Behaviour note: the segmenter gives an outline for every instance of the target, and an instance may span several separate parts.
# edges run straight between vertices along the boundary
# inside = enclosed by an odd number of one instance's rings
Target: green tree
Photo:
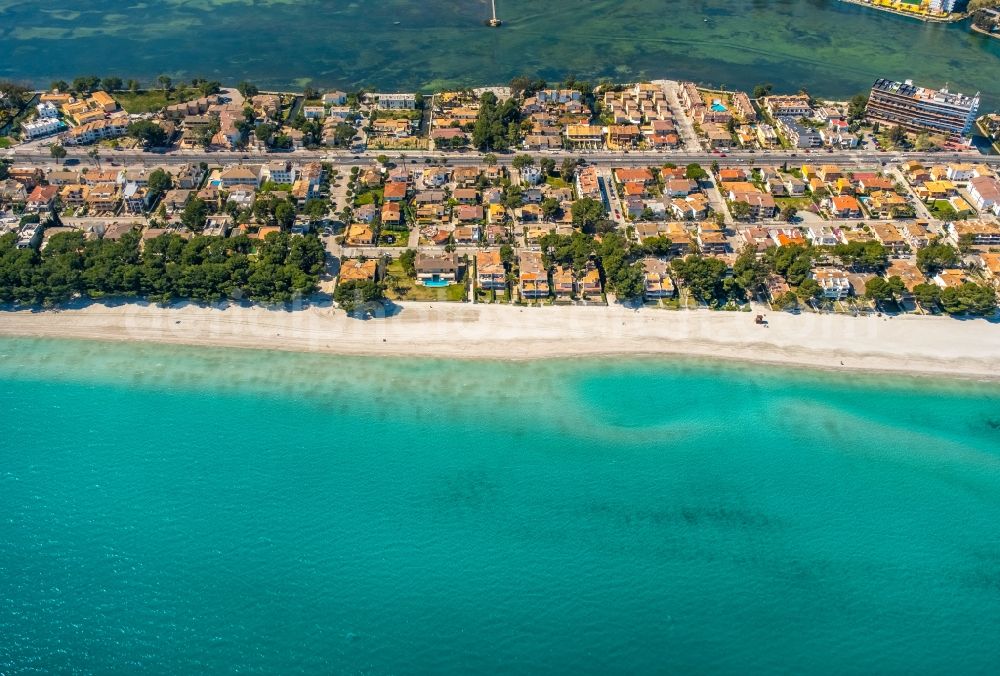
[[[218,94],[221,90],[221,83],[218,81],[209,81],[203,80],[198,83],[198,88],[201,95],[206,97],[214,94]]]
[[[782,276],[793,286],[800,286],[809,275],[812,266],[813,252],[811,248],[798,245],[789,245],[780,247],[773,247],[767,250],[765,257],[773,272]]]
[[[100,84],[100,79],[95,76],[82,76],[74,79],[72,85],[72,91],[82,94],[90,94],[98,88]]]
[[[752,98],[759,99],[769,95],[773,90],[773,85],[770,83],[762,83],[754,86],[752,93]]]
[[[648,238],[644,240],[639,248],[640,253],[655,256],[668,256],[672,251],[673,243],[668,237],[661,235]]]
[[[168,140],[168,136],[165,130],[161,126],[150,120],[138,120],[130,124],[127,131],[128,135],[139,141],[144,145],[150,147],[157,148],[165,146]]]
[[[768,267],[764,260],[758,257],[756,247],[749,243],[739,253],[733,265],[734,279],[741,288],[748,291],[752,291],[764,283],[768,274]]]
[[[734,218],[738,220],[746,220],[750,218],[751,210],[749,203],[742,201],[735,201],[730,204],[730,210]]]
[[[995,290],[988,286],[968,282],[959,287],[948,287],[942,290],[940,296],[940,303],[943,309],[950,314],[964,314],[976,316],[991,315],[995,313],[997,305]]]
[[[169,173],[160,168],[158,168],[151,172],[147,180],[148,188],[153,195],[155,199],[161,196],[172,188],[172,178]]]
[[[873,241],[865,242],[853,241],[845,244],[838,244],[831,249],[832,253],[839,258],[844,265],[857,269],[868,270],[879,270],[885,267],[888,261],[888,250],[880,243]]]
[[[412,249],[407,249],[401,253],[399,259],[400,265],[404,272],[409,277],[414,278],[416,275],[415,265],[416,251]]]
[[[645,291],[645,271],[642,263],[637,262],[629,264],[624,264],[618,267],[608,281],[608,288],[616,295],[619,300],[633,300],[642,297]]]
[[[582,198],[573,202],[571,207],[572,221],[574,225],[582,230],[590,230],[601,220],[605,218],[605,212],[603,204],[599,201],[592,198]]]
[[[850,121],[854,122],[862,120],[865,116],[869,96],[867,92],[861,93],[854,96],[849,100],[847,114]]]
[[[275,131],[275,127],[268,123],[260,123],[255,128],[254,132],[257,140],[266,146],[270,146],[274,140]]]
[[[725,263],[717,258],[705,257],[695,254],[691,254],[684,258],[672,261],[671,266],[674,272],[684,283],[693,297],[701,302],[710,302],[722,296],[722,283],[727,271],[727,267]]]
[[[106,77],[101,80],[101,85],[107,92],[116,92],[123,89],[123,80],[118,77]]]
[[[49,148],[51,156],[56,159],[57,165],[60,160],[66,157],[67,153],[66,149],[60,144],[53,143]]]
[[[708,173],[697,163],[692,163],[687,165],[685,172],[685,177],[691,180],[700,181],[704,180],[708,177]]]
[[[512,161],[512,166],[516,169],[520,170],[528,166],[532,166],[535,161],[532,155],[526,154],[517,154]]]
[[[294,223],[296,214],[294,206],[286,200],[281,200],[276,206],[274,210],[275,219],[277,223],[283,230],[289,230]]]
[[[796,289],[795,293],[801,301],[806,302],[820,297],[824,293],[817,281],[811,278],[805,278],[802,282]]]
[[[866,282],[865,294],[867,298],[878,303],[894,301],[905,291],[905,287],[901,279],[897,275],[887,279],[880,277],[874,277]]]
[[[483,162],[485,166],[490,167],[496,166],[498,159],[495,153],[486,153],[483,158]]]
[[[517,144],[520,139],[520,112],[516,99],[513,97],[499,104],[496,96],[491,92],[485,92],[480,98],[480,107],[472,131],[472,143],[478,150],[487,152],[508,148]]]
[[[208,211],[207,205],[202,199],[195,197],[188,202],[181,214],[181,222],[189,229],[195,232],[201,232],[204,228],[207,221]]]
[[[237,84],[237,91],[246,99],[250,99],[258,94],[259,92],[258,88],[250,82],[244,80]]]
[[[327,214],[328,208],[328,204],[325,200],[317,198],[312,198],[307,200],[303,206],[303,213],[314,221],[322,219]]]
[[[931,274],[936,272],[941,269],[954,267],[958,264],[960,255],[958,250],[950,245],[936,241],[918,250],[916,260],[917,267],[925,274]]]
[[[923,307],[932,307],[939,302],[941,294],[941,290],[936,284],[923,283],[915,286],[912,291],[915,300]]]
[[[561,209],[559,201],[553,198],[547,198],[540,204],[544,218],[551,220],[557,216]]]
[[[788,204],[782,209],[781,214],[782,217],[785,221],[792,222],[795,218],[797,214],[798,210],[793,204]]]
[[[791,310],[798,307],[798,298],[794,292],[788,291],[777,298],[775,302],[778,307],[783,310]]]
[[[572,182],[575,177],[575,173],[578,166],[578,160],[574,158],[568,157],[563,159],[560,169],[560,177],[567,182]]]

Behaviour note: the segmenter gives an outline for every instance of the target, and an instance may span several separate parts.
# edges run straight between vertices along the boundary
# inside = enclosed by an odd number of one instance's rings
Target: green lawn
[[[432,288],[417,285],[413,279],[406,276],[398,260],[387,265],[386,276],[399,281],[387,283],[386,296],[389,300],[420,301],[463,302],[467,296],[467,288],[465,283],[453,284],[446,287]]]
[[[801,211],[806,210],[813,206],[812,200],[808,197],[775,197],[775,202],[779,209],[780,210],[790,205]]]
[[[375,190],[367,190],[358,193],[353,197],[354,206],[357,207],[367,204],[376,204],[376,206],[382,202],[383,191],[382,187]]]
[[[123,109],[132,114],[160,111],[165,106],[201,97],[201,92],[194,88],[186,87],[179,87],[169,93],[169,99],[162,90],[142,90],[135,93],[127,91],[117,92],[113,95]]]
[[[932,216],[940,220],[953,220],[959,215],[947,200],[935,200],[928,208]]]
[[[378,246],[406,247],[408,245],[409,231],[400,231],[384,230],[379,237]],[[392,244],[388,243],[384,238],[388,235],[393,236],[395,240]]]
[[[12,142],[10,138],[3,135],[0,139],[0,148],[6,149],[12,147]]]
[[[420,110],[388,110],[380,109],[377,113],[377,119],[398,119],[417,120],[421,119],[423,112]]]
[[[556,188],[566,188],[570,187],[570,184],[562,178],[553,176],[546,176],[545,183]]]

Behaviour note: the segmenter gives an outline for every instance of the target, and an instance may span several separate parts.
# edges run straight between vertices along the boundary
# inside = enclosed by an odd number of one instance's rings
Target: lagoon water
[[[164,346],[3,339],[0,350],[0,673],[430,673],[998,673],[1000,660],[1000,385],[788,371],[759,367],[628,359],[510,363],[372,359]]]
[[[96,0],[61,8],[27,0],[0,0],[0,76],[47,85],[51,80],[89,74],[142,78],[147,83],[163,72],[176,78],[207,77],[233,83],[245,77],[265,86],[304,85],[405,89],[502,83],[519,74],[539,75],[557,82],[570,73],[582,78],[612,77],[621,80],[668,77],[747,88],[764,81],[791,92],[805,85],[816,95],[846,97],[868,88],[876,77],[909,78],[933,86],[949,85],[967,92],[983,90],[985,111],[1000,104],[1000,41],[969,31],[967,24],[930,24],[835,0],[496,0],[504,26],[493,30],[482,25],[489,12],[488,0],[213,0],[124,3]]]

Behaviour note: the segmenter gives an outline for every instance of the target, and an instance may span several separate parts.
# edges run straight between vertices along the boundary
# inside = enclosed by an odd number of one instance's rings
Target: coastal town
[[[162,77],[159,90],[97,77],[58,83],[44,92],[7,90],[10,135],[0,156],[0,303],[55,306],[75,298],[142,297],[165,303],[179,299],[283,303],[324,293],[349,313],[368,313],[388,301],[424,301],[532,306],[629,304],[664,310],[706,308],[735,311],[994,315],[1000,286],[1000,184],[995,157],[978,152],[969,137],[989,131],[990,116],[979,117],[980,97],[885,79],[848,101],[820,101],[806,92],[778,93],[765,83],[748,92],[705,88],[690,82],[557,83],[518,78],[506,86],[429,93],[315,91],[263,93],[246,81],[231,89],[200,79],[179,84]]]

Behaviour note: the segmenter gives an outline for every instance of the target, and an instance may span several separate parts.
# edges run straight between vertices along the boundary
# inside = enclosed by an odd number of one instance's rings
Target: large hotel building
[[[913,85],[912,81],[898,82],[880,78],[873,84],[866,111],[869,119],[900,126],[909,131],[927,131],[940,133],[964,135],[970,132],[980,104],[979,93],[972,97],[950,92],[946,89],[934,90]]]

